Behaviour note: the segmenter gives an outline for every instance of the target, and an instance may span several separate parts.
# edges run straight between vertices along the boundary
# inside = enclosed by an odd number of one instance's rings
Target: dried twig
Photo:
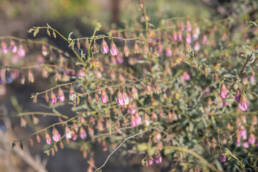
[[[107,163],[113,154],[125,143],[129,140],[138,136],[139,135],[141,135],[151,130],[149,129],[150,130],[141,131],[124,139],[114,150],[110,153],[102,165],[95,170],[95,172],[100,171]]]

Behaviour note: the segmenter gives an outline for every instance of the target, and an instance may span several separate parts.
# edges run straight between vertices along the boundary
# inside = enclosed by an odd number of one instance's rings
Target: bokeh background
[[[97,22],[101,23],[103,33],[113,28],[122,28],[126,26],[133,26],[140,19],[138,0],[0,0],[0,36],[5,36],[10,35],[25,38],[31,38],[27,31],[30,27],[49,24],[65,35],[69,35],[69,32],[73,32],[76,37],[87,36],[91,35],[93,31],[93,25]],[[226,18],[231,18],[229,25],[230,30],[236,32],[240,29],[236,19],[248,17],[251,21],[257,19],[257,2],[254,0],[237,1],[239,0],[146,0],[147,13],[150,17],[150,23],[156,26],[161,23],[163,19],[174,17],[192,18],[195,20],[210,21],[214,21]],[[23,109],[30,111],[38,109],[44,110],[44,108],[35,106],[30,98],[31,92],[45,88],[51,83],[46,80],[30,85],[21,85],[17,83],[10,84],[4,88],[1,86],[0,104],[1,106],[1,114],[7,114],[6,116],[2,115],[0,119],[1,132],[0,153],[0,171],[19,171],[35,171],[27,161],[24,161],[24,156],[21,150],[12,151],[11,144],[12,138],[16,138],[22,135],[27,135],[31,132],[21,128],[19,125],[19,119],[14,117],[16,112],[15,107],[17,101]],[[31,153],[25,158],[29,156],[33,159],[41,159],[41,164],[46,166],[46,171],[53,172],[76,172],[85,171],[88,163],[82,157],[81,152],[68,148],[61,150],[53,157],[47,157],[42,151],[41,145],[28,148],[24,144],[24,150]],[[125,156],[124,160],[118,157],[120,156],[115,154],[106,166],[104,171],[119,171],[167,171],[159,167],[141,167],[138,163],[141,160],[137,157]],[[104,161],[107,154],[100,151],[97,155],[96,164],[100,163]],[[8,140],[5,132],[8,124],[13,129],[11,133],[8,133]],[[56,42],[57,46],[62,49],[67,49],[60,43]],[[45,35],[39,35],[39,37],[48,37]]]

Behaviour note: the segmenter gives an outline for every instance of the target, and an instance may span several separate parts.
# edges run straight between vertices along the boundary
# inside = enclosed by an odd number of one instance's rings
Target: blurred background
[[[139,0],[42,0],[38,1],[32,0],[0,0],[0,36],[5,36],[10,35],[25,38],[30,38],[27,31],[30,27],[49,24],[67,36],[72,31],[76,37],[88,36],[92,34],[93,30],[93,25],[97,22],[101,23],[103,32],[106,32],[113,28],[122,28],[132,26],[139,21],[140,15],[139,10]],[[37,171],[43,170],[51,172],[67,172],[72,171],[74,172],[85,171],[88,163],[83,159],[80,151],[69,149],[60,150],[54,157],[48,157],[41,151],[42,147],[36,145],[30,149],[24,144],[24,150],[17,148],[13,151],[11,149],[12,138],[16,138],[19,135],[28,135],[28,131],[20,128],[18,118],[11,117],[15,112],[14,104],[17,100],[21,105],[24,110],[31,111],[41,108],[34,106],[30,97],[32,92],[46,88],[49,84],[46,80],[40,84],[26,85],[22,86],[16,83],[9,84],[5,89],[4,94],[2,87],[0,98],[1,112],[2,116],[0,119],[0,159],[0,171]],[[203,21],[208,20],[213,21],[229,17],[232,18],[229,28],[233,31],[239,29],[237,23],[237,18],[248,18],[254,21],[257,17],[257,2],[254,0],[247,0],[243,1],[237,0],[145,0],[145,5],[150,19],[150,23],[157,27],[162,21],[162,19],[173,17],[185,17]],[[116,153],[105,167],[104,171],[166,171],[167,169],[153,166],[152,168],[143,167],[137,163],[142,159],[135,157],[125,157],[122,161]],[[99,164],[104,161],[107,154],[99,153],[95,162]],[[12,133],[7,133],[6,129],[8,126],[13,129]],[[40,37],[48,37],[45,35],[40,35]],[[57,46],[64,49],[61,44]]]

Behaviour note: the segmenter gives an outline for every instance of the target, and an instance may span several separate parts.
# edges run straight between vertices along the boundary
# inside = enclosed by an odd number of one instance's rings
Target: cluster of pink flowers
[[[11,41],[9,47],[7,43],[3,41],[2,43],[1,41],[1,50],[2,54],[6,55],[9,52],[15,55],[18,55],[13,57],[16,58],[21,59],[24,58],[26,55],[26,51],[23,45],[21,44],[17,47],[16,43],[13,41]]]
[[[66,126],[65,131],[64,137],[66,138],[66,142],[69,143],[71,138],[74,141],[76,141],[78,136],[79,135],[82,140],[86,139],[87,135],[87,134],[84,128],[82,127],[80,127],[80,129],[77,127],[73,127],[73,129],[70,129],[68,126],[67,128]],[[45,134],[45,138],[46,142],[48,145],[52,144],[52,140],[55,141],[53,142],[59,142],[61,140],[61,136],[59,132],[56,128],[53,128],[52,131],[52,139],[51,138],[50,134],[48,133]]]
[[[241,125],[239,130],[237,130],[236,146],[239,147],[241,146],[241,140],[242,142],[242,146],[245,148],[249,148],[249,145],[254,145],[258,144],[256,142],[256,136],[252,133],[251,132],[248,138],[247,137],[247,133],[246,128],[242,125]]]

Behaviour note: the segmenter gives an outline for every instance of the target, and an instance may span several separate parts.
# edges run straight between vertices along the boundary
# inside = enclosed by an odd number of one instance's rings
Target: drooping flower
[[[135,42],[134,47],[134,54],[139,54],[140,52],[140,48],[138,44],[136,43],[138,42]]]
[[[239,88],[236,92],[235,96],[235,100],[239,103],[240,103],[241,95],[241,90]]]
[[[15,42],[13,41],[11,41],[10,44],[10,49],[12,53],[16,53],[18,49]]]
[[[186,24],[186,29],[189,33],[190,31],[191,33],[192,29],[190,21],[187,21]]]
[[[118,105],[123,106],[130,104],[129,103],[129,99],[128,95],[124,92],[121,93],[120,90],[117,95],[116,101]]]
[[[200,46],[199,42],[195,42],[194,46],[194,50],[198,52],[200,50]]]
[[[101,102],[103,103],[107,103],[109,99],[108,98],[106,91],[102,91],[101,98]]]
[[[204,35],[202,39],[202,44],[205,45],[206,45],[208,41],[207,40],[207,35]]]
[[[249,144],[250,144],[254,145],[256,142],[256,138],[254,134],[252,132],[249,136],[248,140]]]
[[[130,120],[132,121],[130,121],[131,127],[136,127],[136,123],[134,115],[132,115]]]
[[[112,56],[117,56],[119,51],[118,50],[118,49],[114,42],[112,40],[110,47],[110,52]]]
[[[145,113],[144,116],[144,123],[147,127],[148,125],[149,127],[150,123],[149,117],[147,113]]]
[[[197,25],[197,28],[196,26],[193,32],[193,39],[196,40],[199,38],[200,30],[200,29]]]
[[[125,43],[123,51],[124,51],[125,58],[126,57],[128,57],[130,53],[129,47],[125,44],[127,43]]]
[[[178,41],[182,41],[183,39],[182,33],[183,32],[179,31],[177,33],[177,39]]]
[[[70,129],[71,128],[66,127],[65,130],[65,136],[67,140],[68,138],[68,140],[72,138],[72,133]]]
[[[51,95],[50,99],[51,103],[52,104],[56,104],[57,103],[57,99],[56,96],[52,90]]]
[[[241,126],[240,129],[239,134],[241,139],[242,138],[243,140],[247,139],[247,132],[244,126]]]
[[[242,95],[239,103],[239,108],[243,111],[244,111],[248,110],[249,104],[248,105],[248,101],[246,97],[247,96]]]
[[[58,98],[60,102],[64,102],[65,100],[65,98],[63,90],[60,88],[58,90]]]
[[[108,54],[109,50],[109,48],[107,43],[103,38],[101,45],[101,53],[104,54]]]
[[[132,87],[132,91],[131,92],[132,96],[134,99],[138,99],[138,92],[136,88],[137,87]]]
[[[188,32],[187,31],[185,40],[187,44],[191,44],[192,40],[191,38],[191,34]]]
[[[153,165],[154,160],[152,156],[150,156],[150,158],[148,160],[148,164],[149,166]]]
[[[45,137],[46,143],[49,145],[52,143],[50,135],[47,133],[46,132]]]
[[[236,146],[239,147],[241,146],[241,141],[240,137],[237,137],[236,142]]]
[[[135,122],[137,126],[141,124],[142,122],[142,120],[139,114],[137,113],[136,112],[135,118]]]
[[[79,78],[83,78],[86,74],[85,73],[81,68],[77,73],[77,75]]]
[[[224,163],[225,161],[226,163],[226,155],[224,154],[220,154],[218,158],[220,162]]]
[[[42,45],[41,52],[42,50],[42,54],[43,56],[47,56],[49,53],[47,48],[46,45]]]
[[[76,141],[78,136],[77,135],[75,131],[76,130],[72,130],[72,140],[75,141]]]
[[[249,148],[249,144],[248,141],[243,142],[243,145],[241,145],[245,148]]]
[[[20,45],[18,49],[17,54],[18,55],[20,59],[24,57],[25,57],[26,53],[25,48],[24,49],[23,45]]]
[[[53,128],[52,133],[52,139],[56,142],[58,142],[60,140],[61,136],[56,128]]]
[[[190,79],[190,74],[189,76],[188,72],[185,71],[181,76],[181,80],[184,81],[189,81]]]
[[[177,32],[175,30],[173,33],[173,41],[177,41],[178,40],[177,36]]]
[[[8,47],[6,42],[2,42],[1,45],[1,50],[3,54],[7,54],[8,52]]]
[[[121,53],[119,53],[116,59],[116,61],[118,64],[122,64],[124,61],[124,59]]]
[[[80,129],[80,137],[81,139],[85,139],[87,136],[85,129],[82,127]]]
[[[162,158],[159,154],[159,156],[155,157],[155,163],[158,164],[162,163]]]
[[[226,86],[224,85],[226,84],[222,84],[220,90],[220,96],[223,100],[224,99],[227,97],[228,90]]]
[[[255,84],[256,80],[256,77],[254,72],[253,71],[249,79],[251,83],[251,84]]]
[[[171,57],[173,54],[171,49],[168,45],[168,47],[166,47],[166,55],[167,57]]]

